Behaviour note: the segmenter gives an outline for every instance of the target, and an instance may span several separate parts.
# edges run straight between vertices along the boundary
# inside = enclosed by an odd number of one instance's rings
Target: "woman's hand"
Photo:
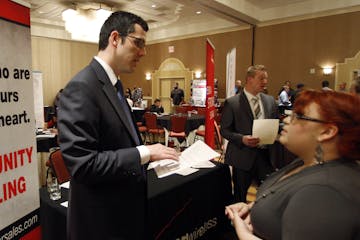
[[[225,207],[225,213],[228,217],[230,219],[234,218],[234,213],[236,213],[240,216],[238,217],[244,218],[249,214],[251,207],[252,209],[253,203],[249,204],[243,203],[244,202],[241,202],[233,204]]]
[[[236,231],[238,237],[243,240],[252,239],[260,239],[253,235],[253,228],[251,223],[250,212],[251,207],[252,209],[253,203],[249,204],[243,203],[237,203],[227,206],[225,210],[225,213],[232,222]]]

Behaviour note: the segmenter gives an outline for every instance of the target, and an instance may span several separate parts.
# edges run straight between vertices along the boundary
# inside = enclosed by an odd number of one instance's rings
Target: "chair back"
[[[69,172],[64,162],[60,149],[57,149],[50,154],[49,158],[50,166],[55,174],[59,184],[69,181],[71,177],[70,176]]]
[[[158,128],[157,123],[157,116],[153,113],[149,112],[145,112],[144,116],[145,120],[146,127],[149,129],[156,129]]]
[[[187,117],[188,116],[182,116],[172,115],[170,118],[171,127],[171,131],[176,133],[185,132]]]
[[[175,108],[175,112],[178,113],[187,114],[187,107],[180,106],[176,106]]]
[[[206,116],[206,107],[198,107],[197,109],[198,115]]]

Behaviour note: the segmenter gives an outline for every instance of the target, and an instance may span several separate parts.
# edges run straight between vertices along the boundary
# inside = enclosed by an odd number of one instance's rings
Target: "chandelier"
[[[67,9],[62,12],[62,18],[65,23],[65,30],[71,34],[71,39],[75,40],[98,43],[100,30],[103,24],[107,18],[111,15],[112,11],[104,8],[108,8],[103,4],[92,4],[89,6],[85,6],[77,5],[76,10],[72,9]]]

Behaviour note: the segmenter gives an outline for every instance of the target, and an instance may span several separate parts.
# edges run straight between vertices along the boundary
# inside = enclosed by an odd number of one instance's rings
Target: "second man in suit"
[[[225,156],[225,163],[233,167],[234,201],[246,202],[247,191],[253,179],[260,183],[273,169],[270,159],[269,146],[265,145],[259,146],[259,138],[252,136],[252,128],[254,119],[271,119],[278,118],[277,106],[273,97],[262,93],[268,82],[268,73],[263,65],[256,65],[248,68],[246,75],[246,80],[244,89],[238,94],[227,99],[224,105],[221,122],[221,133],[223,137],[229,141]]]

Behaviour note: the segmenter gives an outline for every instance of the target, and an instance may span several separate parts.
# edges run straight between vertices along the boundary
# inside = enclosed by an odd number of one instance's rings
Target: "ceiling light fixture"
[[[99,6],[97,9],[91,8],[88,9],[76,8],[76,10],[72,9],[68,9],[62,12],[62,18],[65,23],[65,29],[70,33],[73,40],[77,40],[91,42],[98,42],[101,27],[107,18],[111,15],[112,11],[105,9],[103,4],[99,4]]]
[[[324,75],[328,75],[332,73],[333,72],[333,68],[328,66],[327,66],[323,68],[323,73]]]
[[[197,13],[195,14],[199,14],[198,15],[202,13],[200,10],[195,12]]]

